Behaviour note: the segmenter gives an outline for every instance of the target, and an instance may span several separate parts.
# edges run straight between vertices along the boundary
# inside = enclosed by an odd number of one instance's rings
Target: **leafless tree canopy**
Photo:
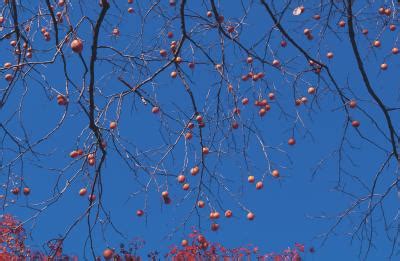
[[[297,160],[306,161],[314,166],[308,177],[317,183],[328,171],[335,184],[331,187],[345,195],[347,207],[330,214],[306,213],[327,220],[327,232],[321,236],[323,243],[334,234],[342,233],[360,242],[360,258],[366,258],[375,245],[377,235],[389,245],[388,257],[397,256],[399,249],[399,128],[400,110],[398,80],[398,12],[400,5],[395,1],[315,0],[311,1],[279,0],[204,0],[200,1],[174,0],[121,1],[45,0],[35,1],[5,0],[0,5],[1,82],[0,97],[0,170],[2,186],[1,203],[4,213],[20,206],[30,213],[24,224],[35,224],[40,217],[68,197],[76,197],[79,193],[89,198],[86,210],[73,217],[60,239],[64,241],[79,223],[87,223],[86,253],[96,257],[93,235],[101,232],[104,223],[110,224],[112,229],[123,235],[111,220],[112,208],[103,204],[103,191],[108,190],[105,175],[131,184],[125,200],[139,198],[142,202],[138,209],[132,209],[132,215],[151,215],[150,202],[151,194],[157,193],[159,202],[181,209],[185,207],[185,214],[170,234],[189,224],[201,225],[211,215],[232,211],[238,216],[252,220],[258,209],[250,209],[242,199],[253,182],[251,189],[261,189],[265,184],[290,182]],[[316,159],[312,154],[293,157],[291,150],[301,140],[304,146],[322,138],[330,141],[331,148],[320,148],[323,156]],[[32,172],[42,172],[42,177],[30,177]],[[21,194],[27,194],[33,193],[26,201]],[[324,137],[324,125],[330,128]]]

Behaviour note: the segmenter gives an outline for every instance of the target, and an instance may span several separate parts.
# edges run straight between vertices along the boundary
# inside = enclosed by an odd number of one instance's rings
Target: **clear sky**
[[[228,208],[233,211],[233,219],[220,218],[218,232],[210,232],[209,207],[192,212],[201,176],[191,177],[188,170],[201,160],[199,129],[195,127],[193,140],[186,141],[182,138],[168,151],[193,113],[192,103],[181,80],[170,77],[174,64],[142,86],[143,94],[162,109],[159,114],[151,114],[151,104],[146,105],[132,92],[121,100],[116,99],[104,110],[112,95],[126,91],[127,87],[119,81],[119,77],[134,85],[144,80],[168,61],[159,57],[160,48],[169,49],[170,41],[180,39],[179,5],[169,8],[167,0],[163,0],[147,14],[151,1],[136,1],[131,5],[123,1],[113,1],[100,31],[99,46],[111,46],[132,58],[121,57],[108,48],[99,48],[95,74],[96,104],[103,111],[98,122],[107,143],[107,156],[101,172],[102,194],[102,209],[93,233],[95,249],[99,254],[106,247],[117,247],[136,238],[142,238],[146,243],[139,253],[144,255],[153,250],[165,253],[170,245],[179,243],[194,227],[201,228],[209,239],[231,247],[254,244],[263,252],[280,251],[299,242],[316,249],[315,254],[306,254],[306,260],[358,260],[360,251],[365,254],[366,229],[352,239],[367,205],[354,209],[333,232],[324,237],[336,223],[340,215],[357,199],[368,195],[374,177],[385,160],[391,145],[374,125],[373,118],[385,134],[389,135],[383,115],[367,92],[361,79],[345,28],[336,27],[342,15],[335,9],[326,28],[327,6],[318,6],[322,1],[304,1],[305,11],[301,16],[292,16],[291,11],[302,1],[292,1],[281,23],[298,43],[314,57],[327,64],[340,89],[350,98],[358,101],[359,108],[350,111],[350,117],[362,122],[357,132],[351,125],[346,127],[347,115],[336,90],[325,71],[318,75],[310,71],[305,59],[291,43],[281,48],[282,33],[273,28],[271,19],[259,1],[219,1],[218,10],[225,18],[224,25],[241,23],[237,29],[240,33],[236,40],[267,61],[279,59],[283,66],[281,70],[256,60],[251,66],[245,63],[248,53],[223,36],[223,53],[217,28],[209,28],[215,21],[205,15],[211,9],[209,1],[188,1],[186,9],[188,31],[214,61],[225,64],[223,80],[202,51],[186,39],[181,55],[184,61],[180,66],[194,95],[199,112],[204,115],[206,127],[202,129],[203,142],[212,151],[207,156],[201,198],[209,197],[211,205],[221,213]],[[88,129],[88,118],[77,102],[81,85],[88,85],[89,75],[83,81],[84,65],[67,43],[63,48],[67,61],[67,72],[77,88],[70,84],[70,103],[61,127],[30,153],[8,166],[19,151],[2,129],[1,173],[2,183],[19,185],[18,177],[22,175],[25,183],[32,191],[28,197],[8,195],[17,202],[3,209],[3,213],[10,213],[27,222],[24,227],[30,232],[28,242],[34,248],[41,249],[44,242],[63,235],[71,225],[88,207],[87,197],[79,197],[78,190],[83,187],[90,187],[95,169],[84,164],[82,160],[73,160],[68,156],[72,150],[85,147],[85,154],[94,142],[93,136]],[[0,113],[0,122],[25,142],[28,137],[31,144],[51,131],[64,114],[66,108],[56,104],[56,92],[65,93],[65,79],[60,55],[53,64],[37,65],[22,81],[20,77]],[[376,18],[378,4],[356,3],[354,9],[360,11],[356,37],[371,83],[387,105],[395,106],[399,100],[396,72],[399,68],[398,58],[389,53],[396,44],[398,33],[389,31],[386,27],[389,18]],[[72,1],[68,11],[73,25],[78,25],[77,35],[84,43],[82,56],[89,65],[93,32],[87,19],[80,21],[84,13],[94,22],[101,8],[93,1]],[[49,43],[37,31],[43,26],[51,29],[48,16],[31,23],[34,51],[32,61],[45,61],[54,55],[54,35]],[[392,247],[387,239],[381,211],[373,216],[373,246],[367,260],[382,260],[389,255]],[[88,233],[87,219],[85,218],[69,232],[63,251],[82,257]],[[399,208],[397,193],[393,189],[382,204],[390,232],[398,222],[394,219]],[[376,193],[384,193],[396,177],[396,162],[392,161],[377,184]],[[259,96],[266,98],[269,92],[275,92],[276,100],[270,102],[271,110],[261,119],[253,103]],[[265,79],[257,82],[240,80],[240,76],[249,72],[251,68],[265,72]],[[8,41],[2,40],[0,62],[14,61]],[[176,181],[176,175],[183,173],[190,179],[191,192],[184,192]],[[46,7],[28,2],[26,8],[20,6],[22,21],[33,14],[28,11]],[[236,101],[241,111],[240,116],[234,116],[241,126],[236,130],[231,130],[232,112]],[[263,179],[264,188],[259,190],[247,182],[247,175],[254,175],[257,181]],[[163,205],[160,193],[168,188],[173,204]],[[310,99],[306,105],[294,106],[294,98],[304,95]],[[303,34],[304,28],[312,28],[315,39],[309,42]],[[378,37],[383,45],[377,50],[371,50],[371,42]],[[274,179],[270,174],[270,169],[280,169],[281,178]],[[233,84],[237,98],[227,91],[227,81]],[[111,132],[108,128],[109,122],[117,120],[119,126]],[[256,214],[253,221],[246,220],[247,208]],[[309,85],[317,88],[317,95],[307,95]],[[71,177],[72,182],[58,199],[59,193]],[[384,60],[390,65],[387,71],[378,68]],[[297,145],[289,146],[286,141],[294,135]],[[369,28],[369,36],[361,36],[360,28]],[[323,17],[319,22],[311,18],[317,11]],[[249,105],[243,106],[240,102],[244,96],[250,99]],[[398,112],[394,112],[395,128],[399,129]],[[132,155],[141,162],[142,169],[135,166]],[[121,36],[112,36],[112,29],[118,27]],[[144,217],[135,216],[138,209],[145,209]],[[326,58],[327,51],[335,53],[332,61]],[[157,177],[146,186],[154,169]],[[197,64],[193,71],[187,65],[191,60]],[[282,9],[281,1],[272,1],[278,9]],[[130,15],[125,10],[130,6],[136,10]],[[168,31],[175,33],[172,39],[165,37]],[[373,145],[361,137],[371,139],[380,146]],[[63,38],[67,29],[61,26]],[[262,151],[260,139],[266,147]],[[88,97],[86,89],[81,94]],[[4,80],[0,88],[7,86]],[[127,155],[125,148],[133,154]],[[87,100],[81,102],[87,107]]]

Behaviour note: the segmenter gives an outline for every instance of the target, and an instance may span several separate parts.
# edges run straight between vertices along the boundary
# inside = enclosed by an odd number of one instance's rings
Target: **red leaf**
[[[295,243],[295,247],[301,252],[304,252],[304,245],[299,243]]]

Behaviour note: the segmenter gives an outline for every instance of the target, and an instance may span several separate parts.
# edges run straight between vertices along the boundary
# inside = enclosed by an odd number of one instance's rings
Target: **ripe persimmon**
[[[217,231],[219,228],[219,224],[215,223],[212,223],[211,226],[211,230],[213,231]]]
[[[275,169],[275,170],[272,171],[271,175],[276,178],[278,178],[280,175],[279,171]]]
[[[201,200],[200,199],[197,203],[197,206],[200,208],[204,208],[205,204],[205,202]]]
[[[76,53],[81,53],[83,49],[83,44],[81,40],[79,39],[75,39],[71,42],[71,46],[70,44],[72,50]]]
[[[87,191],[87,189],[85,188],[81,188],[79,191],[79,195],[82,196],[86,195]]]
[[[357,106],[357,102],[355,100],[351,100],[349,103],[349,107],[351,108],[355,108]]]
[[[179,175],[177,179],[179,183],[184,183],[186,179],[187,178],[183,175]]]
[[[166,57],[167,55],[167,51],[165,49],[161,49],[159,52],[162,57]]]
[[[5,76],[5,80],[9,82],[13,79],[13,78],[12,74],[6,74]]]
[[[199,173],[199,167],[198,166],[194,166],[195,167],[191,168],[190,172],[192,176],[193,175],[194,176]]]
[[[70,156],[71,158],[75,158],[79,156],[79,155],[78,151],[74,150],[75,151],[70,152]]]
[[[253,220],[255,217],[255,215],[251,212],[250,211],[247,215],[247,219],[249,220]]]
[[[357,120],[353,120],[351,123],[353,127],[358,128],[360,126],[360,122]]]
[[[234,121],[231,126],[232,126],[233,129],[237,129],[239,126],[238,122]]]
[[[111,129],[115,129],[117,127],[117,123],[115,121],[111,121],[113,122],[110,122],[109,127]]]
[[[114,251],[108,248],[104,250],[103,253],[103,257],[107,260],[111,259],[114,254]]]
[[[280,66],[280,61],[276,59],[274,59],[272,63],[273,66],[278,67]]]
[[[316,88],[314,87],[309,87],[307,91],[309,94],[314,94],[316,92]]]
[[[23,194],[25,195],[29,195],[31,190],[29,189],[31,188],[25,187],[23,189]]]
[[[88,197],[89,201],[91,201],[91,202],[96,200],[96,195],[92,194],[91,193]]]

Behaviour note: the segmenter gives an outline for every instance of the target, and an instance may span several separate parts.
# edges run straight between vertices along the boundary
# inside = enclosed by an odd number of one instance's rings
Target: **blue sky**
[[[224,37],[225,75],[233,85],[239,99],[240,117],[235,118],[241,126],[233,132],[230,128],[235,99],[226,89],[227,85],[204,55],[187,41],[182,48],[183,63],[181,67],[193,93],[199,110],[205,118],[204,141],[212,152],[205,158],[209,173],[204,175],[204,181],[213,193],[206,193],[220,212],[230,208],[235,216],[231,219],[219,219],[220,231],[210,232],[209,209],[199,209],[200,215],[188,215],[196,199],[195,193],[185,193],[174,178],[161,175],[185,173],[194,189],[200,177],[189,177],[189,168],[200,161],[198,127],[194,131],[195,137],[187,143],[181,139],[166,158],[158,177],[159,188],[151,181],[148,191],[144,192],[144,186],[149,180],[148,174],[136,167],[128,168],[118,152],[125,146],[146,166],[155,166],[194,112],[181,80],[168,77],[173,67],[168,68],[151,82],[141,88],[146,96],[159,105],[162,112],[156,115],[133,94],[125,95],[119,106],[117,98],[100,117],[99,124],[107,141],[107,156],[102,172],[103,206],[113,223],[101,212],[94,234],[95,249],[99,254],[105,247],[115,247],[137,237],[147,241],[140,254],[155,250],[165,253],[170,245],[179,243],[190,231],[192,226],[203,229],[207,237],[230,247],[251,244],[258,246],[262,252],[280,251],[299,242],[316,248],[315,254],[306,254],[306,260],[359,260],[360,240],[349,235],[356,226],[365,205],[354,211],[321,247],[322,236],[334,225],[340,213],[354,202],[354,198],[336,190],[338,184],[357,198],[367,194],[360,181],[370,187],[374,176],[385,159],[385,153],[362,139],[355,129],[349,126],[345,135],[340,174],[338,149],[345,129],[346,115],[337,93],[324,72],[319,76],[311,72],[300,73],[309,67],[290,42],[286,48],[279,47],[283,35],[273,29],[268,42],[262,36],[271,31],[272,21],[257,0],[239,27],[241,43],[249,48],[260,39],[253,51],[271,62],[276,56],[284,66],[286,72],[254,61],[254,70],[266,72],[265,80],[256,82],[241,82],[239,77],[249,71],[249,65],[244,62],[248,54]],[[31,246],[41,249],[43,242],[64,234],[73,221],[83,214],[88,205],[88,198],[78,196],[79,189],[89,185],[94,172],[92,167],[82,166],[82,160],[72,161],[68,156],[71,150],[92,145],[87,116],[76,103],[79,93],[70,85],[70,102],[64,123],[49,139],[36,147],[36,155],[29,153],[10,167],[0,169],[4,184],[10,172],[12,181],[19,185],[17,177],[23,175],[24,181],[32,190],[31,196],[13,197],[18,201],[2,211],[28,221],[25,226],[30,233],[28,241]],[[107,96],[128,90],[117,78],[121,77],[133,85],[143,80],[165,63],[158,55],[160,48],[168,49],[170,40],[165,37],[167,30],[176,34],[172,41],[180,38],[180,21],[176,17],[179,8],[168,7],[165,0],[149,14],[141,28],[141,15],[150,3],[134,3],[135,14],[126,14],[127,3],[118,3],[119,10],[113,0],[100,34],[99,45],[113,47],[136,57],[131,64],[108,49],[99,49],[99,59],[96,64],[96,103],[103,110],[109,100]],[[372,117],[387,134],[383,116],[366,91],[360,77],[346,32],[348,28],[323,31],[316,21],[309,19],[319,9],[310,2],[305,3],[306,12],[297,18],[288,13],[284,16],[283,24],[289,33],[311,54],[326,63],[340,86],[348,97],[357,99],[360,109],[350,110],[350,117],[361,121],[360,132],[389,151],[389,144],[372,124]],[[48,133],[62,117],[65,108],[56,104],[54,91],[65,92],[65,80],[60,56],[54,64],[36,66],[36,71],[18,81],[0,115],[0,120],[16,136],[34,141]],[[370,18],[359,22],[371,31],[367,37],[357,36],[368,74],[377,93],[390,107],[398,104],[395,73],[399,66],[396,57],[388,55],[396,43],[397,32],[380,31],[385,21],[378,18],[375,24]],[[187,29],[193,29],[193,39],[202,45],[216,62],[222,60],[220,39],[216,29],[206,29],[212,20],[204,16],[210,7],[208,3],[188,3],[187,14],[200,15],[205,19],[187,19]],[[82,257],[88,230],[86,218],[71,231],[64,244],[64,251]],[[389,255],[391,246],[386,240],[382,221],[379,213],[374,218],[374,246],[367,260],[376,260]],[[69,76],[81,88],[84,67],[78,56],[65,46]],[[218,9],[225,17],[225,24],[234,23],[244,16],[239,1],[221,1]],[[91,20],[96,18],[101,8],[72,1],[71,23],[76,24],[82,16],[81,9]],[[92,32],[88,20],[83,20],[76,35],[84,41],[83,59],[89,64]],[[42,51],[34,53],[33,60],[47,60],[54,52],[54,41],[48,43],[36,35],[34,46]],[[260,95],[266,97],[272,90],[276,95],[276,100],[270,102],[272,109],[261,119],[253,102]],[[378,193],[383,193],[396,176],[396,162],[391,162],[377,186]],[[278,179],[271,178],[258,138],[244,126],[251,126],[265,143],[272,169],[278,168],[282,176]],[[77,173],[76,177],[60,199],[40,213],[33,209],[45,206],[37,204],[58,194],[56,188],[60,189]],[[392,192],[385,200],[383,208],[388,219],[393,218],[398,210],[398,193]],[[259,191],[246,182],[248,174],[264,180],[264,188]],[[160,192],[168,187],[173,203],[168,206],[162,203]],[[294,95],[306,95],[310,103],[298,107],[294,106]],[[2,62],[12,60],[9,44],[3,41]],[[15,157],[16,153],[3,149],[1,161],[3,166]],[[312,28],[316,40],[308,41],[301,32],[307,27]],[[255,220],[250,222],[238,202],[256,214]],[[371,50],[370,42],[379,36],[383,45],[377,50]],[[366,9],[365,17],[373,17],[377,6],[373,4]],[[336,12],[328,23],[334,27],[342,17]],[[389,63],[389,69],[383,73],[378,69],[383,59]],[[317,87],[317,96],[309,96],[306,89],[311,85]],[[108,131],[108,122],[118,120],[118,129]],[[287,140],[294,134],[297,142],[295,146],[287,146]],[[249,106],[241,106],[239,97],[249,97]],[[187,69],[187,60],[197,62],[194,70]],[[140,218],[135,215],[137,209],[145,209],[146,215]],[[7,137],[2,147],[16,148]],[[121,32],[119,38],[110,34],[116,26]],[[23,109],[19,115],[11,116],[20,103]],[[330,50],[335,57],[329,62],[324,55]],[[218,186],[212,175],[221,179],[226,185]],[[141,53],[145,54],[146,63],[137,58]],[[114,230],[113,225],[127,237],[122,237]],[[298,80],[293,81],[292,73],[298,73]],[[225,187],[229,188],[234,197],[226,192]],[[393,119],[398,118],[398,112],[393,112]],[[170,17],[170,23],[165,23],[165,17]],[[46,26],[47,18],[39,22]],[[38,219],[28,219],[37,213]],[[298,6],[293,1],[290,8]],[[363,6],[356,4],[356,11]],[[220,91],[220,104],[217,98]]]

